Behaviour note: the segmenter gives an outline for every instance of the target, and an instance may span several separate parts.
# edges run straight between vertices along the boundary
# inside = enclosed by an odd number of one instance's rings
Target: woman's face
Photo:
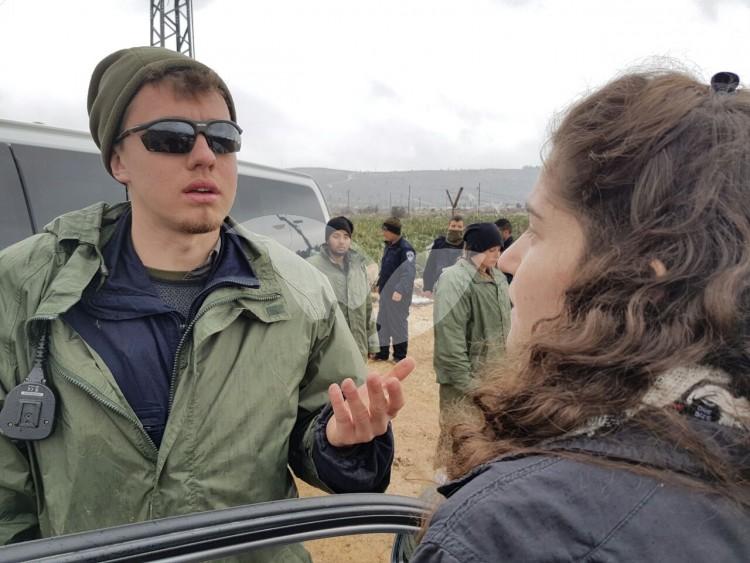
[[[550,190],[555,188],[548,173],[542,173],[528,201],[529,227],[517,241],[501,254],[498,264],[500,269],[514,275],[509,291],[513,307],[507,346],[513,348],[527,341],[536,321],[557,316],[562,310],[564,292],[572,284],[584,251],[584,234],[580,222],[568,211],[560,206]]]

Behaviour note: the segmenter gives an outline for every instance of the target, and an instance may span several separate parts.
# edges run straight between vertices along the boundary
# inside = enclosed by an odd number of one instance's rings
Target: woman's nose
[[[497,264],[499,269],[504,272],[513,275],[515,275],[517,269],[528,246],[528,237],[521,235],[510,247],[502,252]]]

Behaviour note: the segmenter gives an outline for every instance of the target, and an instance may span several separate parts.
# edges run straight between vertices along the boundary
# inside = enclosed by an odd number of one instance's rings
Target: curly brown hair
[[[720,93],[679,71],[655,71],[626,74],[578,102],[568,111],[552,135],[550,156],[544,165],[557,200],[580,220],[587,244],[573,284],[567,290],[561,315],[537,322],[527,346],[502,368],[492,368],[472,399],[482,415],[479,422],[454,427],[453,456],[448,469],[453,478],[502,454],[543,449],[543,441],[582,426],[591,417],[619,413],[636,406],[657,375],[680,365],[712,365],[730,373],[735,394],[748,396],[750,367],[750,91]],[[750,467],[733,467],[715,451],[707,451],[675,413],[643,411],[634,420],[694,454],[725,493],[740,488],[746,493]],[[662,262],[665,272],[654,273],[654,261]]]

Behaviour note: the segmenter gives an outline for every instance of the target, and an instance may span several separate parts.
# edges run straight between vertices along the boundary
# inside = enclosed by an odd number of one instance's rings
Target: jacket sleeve
[[[471,365],[468,346],[466,328],[471,316],[471,311],[468,282],[464,288],[461,276],[449,275],[443,273],[437,285],[433,308],[435,334],[433,362],[437,377],[437,382],[441,384],[450,384],[463,392],[467,391],[471,383]]]
[[[434,286],[438,276],[436,271],[437,267],[436,253],[433,243],[433,249],[429,252],[425,267],[423,274],[423,289],[426,291],[433,291]]]
[[[329,492],[339,493],[350,492],[382,492],[388,486],[393,455],[393,437],[390,430],[369,443],[347,448],[338,448],[329,444],[325,436],[325,426],[333,411],[329,405],[327,390],[332,383],[340,383],[349,376],[359,385],[363,383],[366,369],[360,352],[338,306],[334,301],[327,318],[318,322],[318,334],[308,362],[308,369],[299,393],[299,415],[290,442],[289,462],[295,474],[312,485]]]
[[[403,260],[397,269],[397,273],[393,274],[398,276],[398,280],[394,287],[394,291],[396,291],[403,296],[409,296],[413,293],[414,282],[416,275],[416,252],[410,247],[403,250]]]
[[[26,447],[23,443],[13,441],[0,434],[0,545],[39,538],[36,498]],[[9,279],[13,277],[8,274],[8,261],[4,252],[0,257],[0,328],[0,408],[4,407],[6,394],[20,381],[19,374],[25,366],[19,367],[16,354],[15,335],[24,315],[19,313],[19,290]]]

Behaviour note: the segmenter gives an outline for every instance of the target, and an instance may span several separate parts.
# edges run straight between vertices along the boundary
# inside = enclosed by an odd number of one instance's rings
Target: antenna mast
[[[193,58],[195,55],[192,25],[192,0],[151,0],[151,46],[157,46],[171,48],[178,52]],[[175,37],[175,43],[172,47],[166,43]]]

